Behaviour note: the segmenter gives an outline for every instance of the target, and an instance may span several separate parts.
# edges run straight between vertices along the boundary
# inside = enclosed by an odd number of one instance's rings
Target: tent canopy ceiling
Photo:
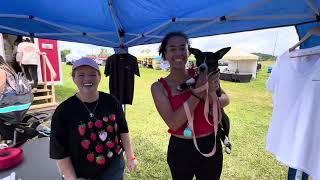
[[[183,31],[190,37],[199,37],[268,28],[302,24],[307,23],[319,21],[319,8],[320,0],[227,0],[200,0],[202,1],[188,0],[181,1],[179,0],[118,0],[114,1],[110,0],[58,0],[52,1],[34,0],[30,1],[12,0],[0,0],[0,32],[5,33],[19,35],[31,36],[43,38],[86,43],[110,47],[128,47],[159,42],[164,35],[171,31]]]

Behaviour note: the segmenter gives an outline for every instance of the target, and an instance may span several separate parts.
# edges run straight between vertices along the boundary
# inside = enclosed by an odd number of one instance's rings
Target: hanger
[[[315,28],[311,28],[307,33],[299,42],[289,49],[289,53],[290,52],[292,51],[308,39],[312,36],[315,35],[320,35],[320,27],[313,27]]]
[[[117,53],[122,54],[127,54],[127,48],[125,48],[125,47],[122,43],[119,48],[119,52]]]
[[[120,54],[127,54],[126,50],[124,48],[120,48],[119,53]]]
[[[305,52],[294,53],[296,52],[293,51],[304,42],[314,35],[320,36],[320,27],[313,27],[315,28],[311,28],[307,33],[300,41],[290,48],[289,47],[290,57],[292,58],[297,57],[308,56],[320,53],[320,48],[317,48],[313,50],[312,49]]]

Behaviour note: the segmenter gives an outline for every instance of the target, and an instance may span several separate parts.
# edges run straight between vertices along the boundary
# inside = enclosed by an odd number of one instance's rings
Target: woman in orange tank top
[[[204,117],[204,100],[206,96],[206,91],[195,93],[190,90],[178,91],[176,87],[190,78],[185,67],[189,54],[190,43],[187,36],[181,32],[171,32],[164,37],[159,48],[159,53],[163,59],[169,62],[170,66],[170,72],[168,76],[160,79],[152,84],[151,89],[152,94],[155,105],[160,115],[169,128],[168,132],[171,134],[168,148],[167,161],[171,171],[172,179],[177,180],[192,180],[195,175],[198,180],[207,180],[219,179],[221,174],[223,157],[222,152],[221,143],[218,139],[215,143],[215,135],[213,127],[207,123]],[[200,76],[196,83],[196,88],[204,85],[209,82],[209,92],[216,92],[219,87],[219,74],[208,81],[206,76]],[[186,101],[190,110],[194,114],[193,129],[188,129],[188,120],[183,105]],[[207,157],[198,152],[190,135],[194,132],[199,149],[204,153],[210,152],[216,143],[216,150],[213,156]],[[226,106],[229,102],[228,96],[224,94],[219,99],[221,106]],[[210,99],[219,98],[214,95],[209,93]],[[212,117],[209,117],[209,121],[212,121]]]

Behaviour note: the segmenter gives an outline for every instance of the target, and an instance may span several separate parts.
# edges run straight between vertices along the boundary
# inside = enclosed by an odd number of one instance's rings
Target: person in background
[[[16,58],[23,70],[24,71],[27,78],[33,85],[33,91],[37,90],[38,80],[37,67],[40,62],[40,56],[38,55],[45,55],[45,53],[41,53],[38,47],[33,43],[32,43],[30,38],[25,38],[25,40],[17,46],[17,54]]]
[[[98,64],[91,59],[83,58],[74,62],[72,68],[72,75],[73,81],[78,88],[78,92],[60,104],[55,111],[52,117],[50,143],[50,158],[56,159],[59,167],[64,178],[68,180],[74,180],[78,178],[82,178],[94,180],[122,180],[124,175],[124,168],[125,164],[123,156],[123,148],[127,161],[127,166],[129,171],[135,170],[137,166],[137,161],[132,147],[127,124],[122,107],[118,100],[112,95],[97,90],[101,79],[101,76]]]
[[[164,37],[159,48],[159,52],[164,60],[168,61],[170,65],[170,72],[168,76],[157,81],[152,84],[151,89],[152,94],[155,105],[160,115],[169,128],[168,132],[171,134],[168,147],[167,158],[167,162],[170,168],[173,180],[192,180],[195,175],[198,180],[214,180],[219,179],[222,171],[223,159],[222,148],[220,140],[215,141],[214,127],[210,125],[205,119],[204,114],[204,100],[206,96],[206,91],[196,93],[189,89],[179,92],[176,87],[191,77],[185,67],[189,54],[190,43],[187,36],[181,32],[171,32]],[[186,114],[183,105],[186,101],[192,113],[194,111],[194,125],[192,133],[195,135],[200,150],[204,153],[210,153],[216,143],[216,151],[212,156],[206,157],[197,151],[191,136],[188,132],[188,123]],[[219,73],[208,78],[201,75],[196,83],[196,88],[203,86],[208,82],[209,84],[209,92],[213,92],[210,97],[217,99],[216,92],[219,87]],[[224,95],[219,99],[221,106],[225,106],[230,103],[228,96]],[[210,116],[209,121],[213,122],[213,118]]]
[[[12,65],[13,69],[17,72],[22,72],[22,69],[18,61],[17,60],[16,55],[17,57],[17,53],[18,45],[23,41],[22,36],[18,35],[20,36],[17,36],[17,38],[14,42],[13,46],[12,59]]]

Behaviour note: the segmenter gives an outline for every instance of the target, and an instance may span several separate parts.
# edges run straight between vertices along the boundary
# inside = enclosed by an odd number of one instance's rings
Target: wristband
[[[131,161],[136,160],[136,158],[133,154],[133,156],[127,159],[127,160]]]

